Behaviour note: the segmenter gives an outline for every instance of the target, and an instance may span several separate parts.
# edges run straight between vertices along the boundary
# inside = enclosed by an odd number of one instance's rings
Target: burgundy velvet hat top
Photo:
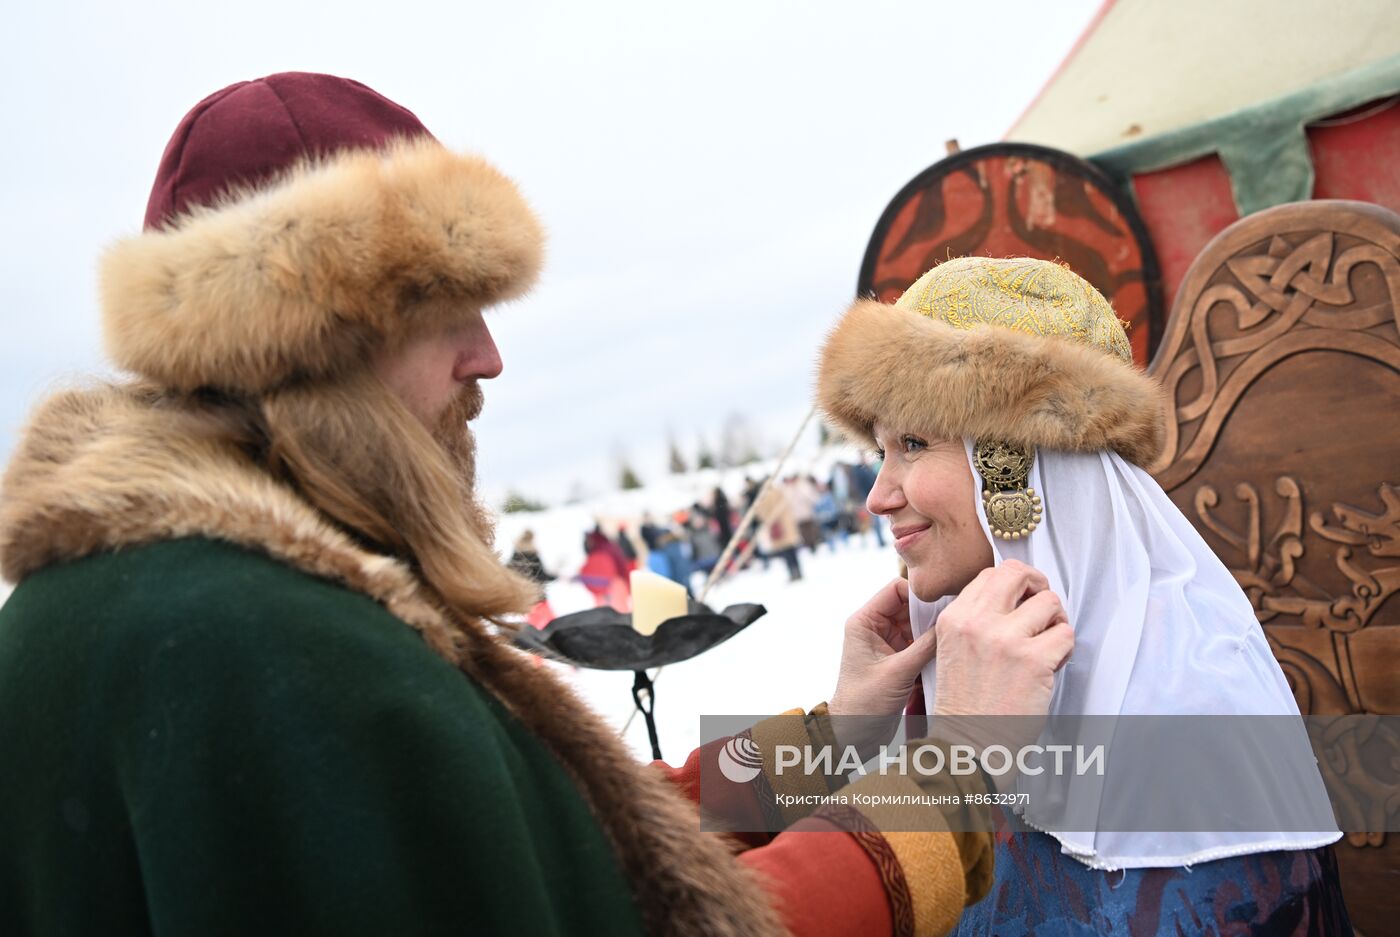
[[[186,391],[205,386],[254,395],[293,381],[320,380],[359,366],[375,347],[450,326],[477,311],[524,294],[535,280],[542,260],[544,232],[513,182],[479,156],[450,151],[432,136],[414,114],[355,81],[320,74],[284,73],[230,86],[206,98],[183,118],[163,154],[141,233],[110,246],[100,268],[106,351],[117,366],[162,386]]]
[[[211,204],[231,188],[256,186],[286,170],[308,155],[325,156],[346,148],[382,148],[394,140],[433,136],[413,113],[358,82],[329,75],[300,72],[285,72],[231,85],[201,100],[181,121],[164,151],[147,207],[144,224],[147,229],[159,228],[194,206]]]

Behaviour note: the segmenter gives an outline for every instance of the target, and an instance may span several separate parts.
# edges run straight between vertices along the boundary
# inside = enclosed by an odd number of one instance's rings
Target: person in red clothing
[[[859,810],[785,815],[790,828],[775,836],[733,837],[701,831],[696,804],[704,748],[678,768],[640,764],[565,682],[502,639],[539,598],[539,588],[500,561],[475,486],[472,420],[503,365],[482,311],[528,290],[542,262],[542,227],[512,182],[480,158],[451,152],[410,111],[349,79],[292,71],[230,86],[204,99],[182,120],[161,161],[142,232],[117,243],[102,260],[102,316],[110,358],[134,379],[56,394],[35,411],[0,493],[0,571],[20,585],[0,613],[0,741],[13,769],[0,776],[0,932],[441,934],[932,935],[947,931],[990,882],[991,834],[892,831]],[[783,738],[829,739],[833,715],[897,716],[936,648],[939,689],[964,712],[1045,710],[1051,678],[1068,649],[1068,626],[1040,574],[1006,563],[968,583],[937,629],[912,637],[907,584],[896,579],[847,620],[840,678],[828,704],[750,728],[766,771]],[[737,811],[765,809],[763,774],[720,792]]]
[[[620,612],[627,613],[630,609],[630,585],[628,565],[620,550],[606,535],[599,526],[584,537],[585,559],[577,577],[594,597],[596,606],[609,606]]]

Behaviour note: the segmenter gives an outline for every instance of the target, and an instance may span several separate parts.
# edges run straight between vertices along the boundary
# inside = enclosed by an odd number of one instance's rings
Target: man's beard
[[[466,421],[479,415],[484,399],[476,383],[466,384],[429,426],[423,423],[368,368],[322,384],[290,387],[264,397],[262,405],[273,460],[295,479],[304,496],[328,516],[371,543],[412,563],[453,608],[468,614],[491,617],[526,609],[537,599],[538,589],[506,568],[493,551],[494,523],[475,492],[475,440]]]
[[[472,381],[463,386],[444,408],[430,430],[435,441],[440,445],[463,489],[465,505],[471,522],[478,536],[489,545],[494,542],[494,523],[489,511],[479,501],[476,490],[476,439],[468,423],[480,415],[484,406],[484,395],[478,382]]]

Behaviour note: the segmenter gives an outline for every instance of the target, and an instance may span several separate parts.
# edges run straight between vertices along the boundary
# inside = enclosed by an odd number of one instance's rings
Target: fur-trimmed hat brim
[[[233,193],[213,205],[194,210],[169,227],[127,238],[106,251],[100,271],[105,344],[116,365],[168,387],[185,390],[207,386],[254,394],[299,376],[325,375],[363,356],[372,345],[427,327],[465,307],[479,309],[518,296],[533,284],[542,260],[543,234],[536,218],[512,182],[479,157],[455,154],[430,138],[403,142],[384,150],[352,150],[301,165],[268,186]]]
[[[872,427],[875,421],[902,431],[915,429],[943,438],[990,438],[1022,445],[1069,451],[1114,450],[1139,466],[1150,463],[1160,450],[1164,436],[1164,398],[1158,382],[1132,366],[1104,352],[1063,337],[1033,335],[990,324],[962,330],[912,311],[868,300],[854,302],[828,336],[820,355],[817,383],[818,403],[830,421],[854,441],[874,445]]]

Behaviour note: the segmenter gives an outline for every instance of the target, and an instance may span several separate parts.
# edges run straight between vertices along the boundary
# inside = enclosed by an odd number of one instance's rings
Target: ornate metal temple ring
[[[1042,501],[1028,485],[1035,452],[1030,448],[994,440],[978,440],[974,448],[974,463],[983,481],[982,501],[989,527],[998,538],[1015,541],[1029,535],[1042,521]]]

